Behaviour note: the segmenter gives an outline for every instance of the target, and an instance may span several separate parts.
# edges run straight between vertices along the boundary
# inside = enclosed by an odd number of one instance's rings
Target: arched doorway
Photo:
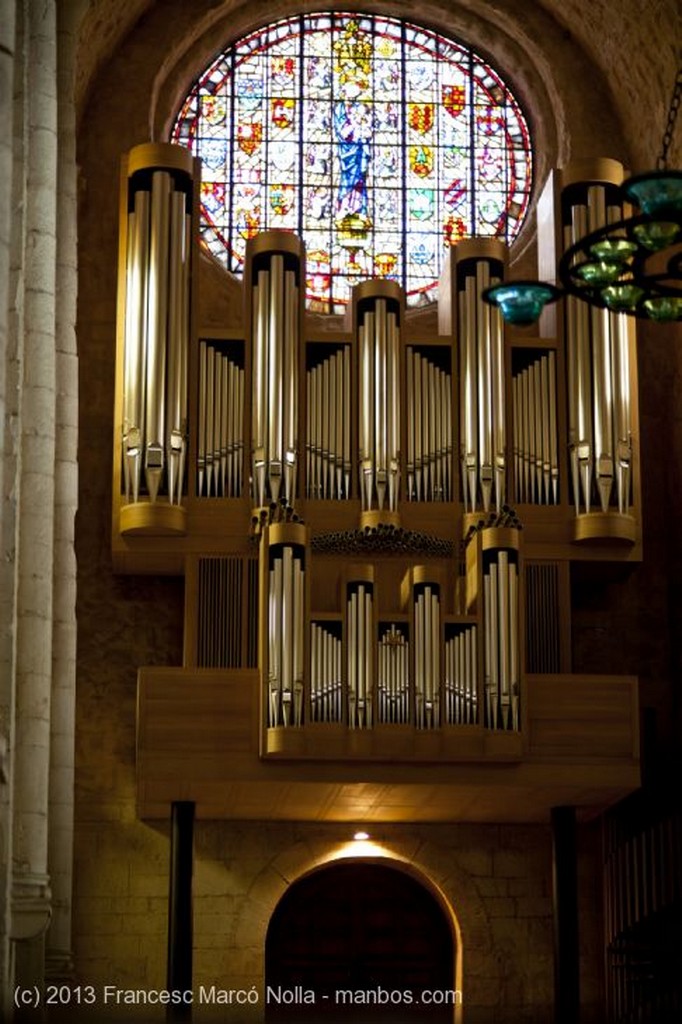
[[[448,1024],[454,1019],[454,951],[451,925],[435,897],[411,875],[395,868],[368,862],[343,862],[317,871],[295,882],[281,899],[271,919],[266,938],[266,1020],[271,1024],[295,1021],[355,1024],[378,1021]]]

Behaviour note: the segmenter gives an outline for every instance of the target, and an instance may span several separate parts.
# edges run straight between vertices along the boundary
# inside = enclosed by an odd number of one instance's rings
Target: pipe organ
[[[473,625],[453,626],[446,631],[444,684],[445,698],[445,720],[448,725],[466,725],[478,723],[478,695],[479,685],[477,627]]]
[[[568,364],[570,371],[569,400],[569,439],[573,496],[576,508],[588,512],[595,503],[606,513],[613,500],[622,514],[629,509],[631,451],[630,392],[627,354],[628,342],[628,318],[624,315],[589,307],[572,297],[566,302],[565,325]],[[622,206],[612,199],[613,190],[606,182],[568,191],[564,198],[565,243],[567,248],[588,232],[623,218]],[[608,274],[608,263],[603,270]]]
[[[393,622],[381,624],[379,629],[377,687],[378,721],[385,724],[409,724],[411,714],[410,702],[409,641],[407,627],[403,624]]]
[[[559,499],[559,475],[557,417],[556,352],[549,350],[543,355],[535,355],[521,368],[512,369],[513,464],[516,501],[524,504],[555,505]]]
[[[176,147],[168,145],[154,148],[159,163],[147,164],[150,147],[139,147],[133,153],[125,183],[126,205],[126,230],[122,238],[125,315],[123,335],[122,448],[123,487],[126,503],[138,504],[143,491],[153,505],[164,492],[170,505],[179,507],[183,496],[187,439],[191,242],[194,167],[192,159]]]
[[[262,579],[263,608],[261,614],[261,662],[264,668],[268,726],[300,726],[303,721],[304,687],[304,641],[306,617],[305,562],[305,528],[299,525],[279,524],[269,529],[264,540]]]
[[[519,694],[520,671],[519,648],[519,576],[517,531],[504,529],[487,531],[483,552],[484,620],[484,690],[485,722],[490,729],[519,729]]]
[[[438,363],[444,356],[436,349],[421,350],[414,346],[406,346],[407,428],[406,462],[407,499],[414,501],[452,501],[452,451],[453,437],[452,422],[451,377],[449,365],[445,368]]]
[[[248,240],[241,315],[226,330],[202,328],[197,303],[197,172],[184,149],[152,145],[135,149],[124,164],[114,472],[114,560],[119,571],[180,573],[186,577],[185,672],[258,673],[259,757],[292,759],[520,760],[527,748],[526,723],[533,714],[530,680],[570,671],[570,591],[572,567],[584,563],[633,562],[640,551],[635,355],[631,328],[624,318],[570,300],[554,336],[504,328],[498,311],[481,300],[483,290],[506,275],[507,251],[496,239],[465,239],[453,248],[440,283],[438,318],[410,320],[399,284],[384,278],[356,284],[346,318],[325,328],[304,310],[306,272],[304,244],[291,232],[267,232]],[[576,235],[615,215],[609,183],[565,174],[551,178],[540,204],[554,259]]]
[[[634,540],[634,523],[630,514],[633,497],[634,470],[633,439],[635,433],[633,369],[634,321],[622,314],[592,307],[574,297],[567,297],[559,332],[564,343],[567,373],[567,426],[570,493],[576,516],[576,539],[588,539],[604,527],[615,539]],[[588,166],[580,163],[550,177],[542,201],[551,230],[544,239],[545,259],[556,263],[563,251],[580,238],[602,226],[622,219],[625,213],[615,190],[624,178],[623,169],[615,160],[600,160]],[[608,276],[612,267],[598,257],[590,272]]]
[[[208,340],[200,340],[199,345],[199,420],[197,432],[197,494],[201,496],[236,497],[241,496],[243,484],[243,461],[244,367],[239,365],[239,357],[223,350],[221,346]]]
[[[456,275],[457,319],[460,367],[460,433],[462,496],[465,511],[489,511],[492,503],[498,511],[506,497],[506,435],[504,342],[501,313],[485,304],[480,297],[484,289],[501,281],[505,263],[505,248],[496,241],[467,240],[456,247],[454,255]]]
[[[361,579],[348,584],[346,598],[347,663],[347,718],[349,728],[371,728],[374,717],[374,588],[371,578]]]
[[[359,486],[363,511],[396,514],[400,492],[400,331],[401,291],[392,281],[364,282],[356,291],[358,357],[359,367]]]
[[[315,722],[341,722],[343,718],[343,702],[342,641],[340,633],[330,622],[311,622],[310,633],[310,721]]]
[[[311,363],[306,370],[306,497],[330,501],[350,498],[351,474],[351,350],[348,344],[337,348],[330,354],[324,345],[321,353],[311,348]]]
[[[253,370],[252,377],[252,499],[260,508],[270,501],[277,502],[281,496],[290,504],[297,496],[299,413],[299,341],[301,310],[300,277],[300,243],[292,236],[280,240],[280,251],[272,252],[261,250],[257,243],[252,247],[250,313]]]

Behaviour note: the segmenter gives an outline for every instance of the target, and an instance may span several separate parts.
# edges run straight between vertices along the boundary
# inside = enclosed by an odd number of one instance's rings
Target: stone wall
[[[194,892],[195,932],[194,992],[209,988],[258,990],[258,1006],[230,1009],[230,1020],[257,1021],[262,1019],[265,934],[271,915],[290,882],[340,857],[363,857],[392,864],[411,873],[437,895],[456,920],[461,939],[463,1004],[466,1022],[546,1022],[551,1016],[552,992],[551,858],[549,830],[543,827],[494,826],[374,826],[369,844],[350,842],[350,825],[199,822],[196,827]],[[168,829],[137,823],[124,806],[91,806],[87,817],[81,803],[77,861],[76,955],[80,982],[94,985],[99,1001],[95,1020],[105,1018],[104,985],[154,990],[165,986],[166,906],[168,887]],[[600,947],[599,873],[592,829],[581,829],[580,877],[582,938],[582,983],[585,1023],[599,1020],[601,958]],[[126,1009],[125,1019],[162,1020],[164,1013],[137,1006]],[[225,1019],[225,1007],[198,1006],[196,1020]]]

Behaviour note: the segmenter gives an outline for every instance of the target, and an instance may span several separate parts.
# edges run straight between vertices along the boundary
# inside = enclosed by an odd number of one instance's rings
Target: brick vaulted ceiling
[[[614,122],[627,142],[628,152],[613,153],[630,162],[633,171],[652,166],[660,148],[664,124],[682,48],[682,8],[677,0],[561,0],[421,0],[413,2],[312,2],[294,4],[285,0],[254,4],[252,0],[196,0],[181,4],[166,0],[82,0],[76,75],[76,103],[80,114],[86,109],[90,91],[97,77],[120,48],[130,47],[129,59],[134,62],[143,56],[134,46],[137,34],[148,40],[151,24],[156,38],[165,24],[177,47],[174,59],[181,60],[182,49],[209,33],[213,51],[235,31],[240,32],[278,14],[335,7],[374,9],[409,17],[453,32],[484,52],[488,51],[500,68],[513,82],[515,67],[505,66],[503,49],[497,43],[501,35],[517,47],[516,53],[527,54],[540,73],[556,74],[557,64],[565,62],[564,74],[584,77],[586,67],[591,69],[601,109],[611,108]],[[670,153],[674,164],[682,162],[682,145],[678,136]]]

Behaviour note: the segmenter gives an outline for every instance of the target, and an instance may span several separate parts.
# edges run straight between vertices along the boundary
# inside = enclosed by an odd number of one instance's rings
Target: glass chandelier
[[[486,302],[499,308],[506,322],[520,326],[534,324],[546,305],[567,294],[577,297],[591,305],[660,323],[682,320],[682,171],[667,168],[667,158],[682,94],[682,67],[678,72],[668,115],[661,153],[656,170],[629,178],[619,187],[620,201],[631,205],[634,214],[589,233],[568,248],[559,262],[558,273],[562,288],[539,281],[520,281],[503,283],[487,289],[482,295]]]

